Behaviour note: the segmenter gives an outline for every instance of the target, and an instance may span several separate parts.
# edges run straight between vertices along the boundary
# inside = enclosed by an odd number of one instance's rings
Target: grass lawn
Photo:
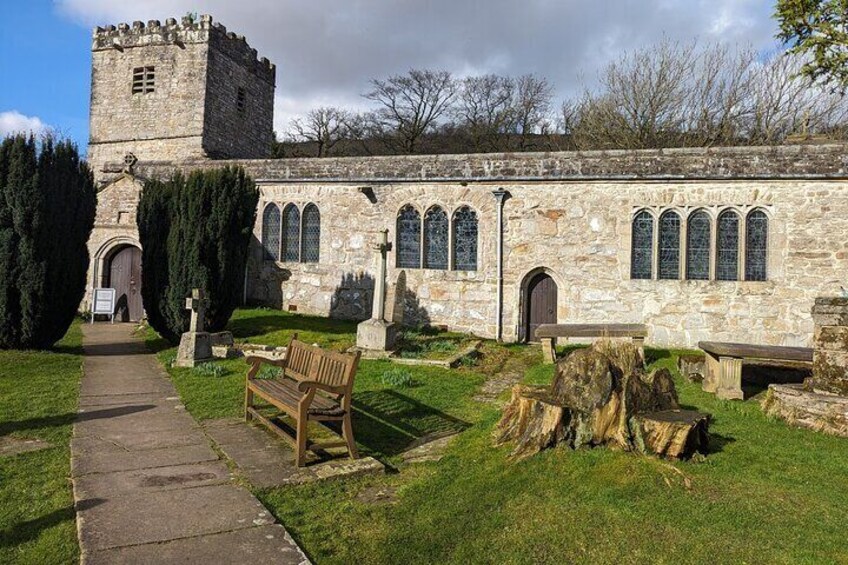
[[[0,457],[0,563],[52,564],[78,562],[79,556],[70,479],[70,440],[78,403],[79,382],[82,374],[81,331],[78,321],[71,328],[54,352],[0,351],[0,437],[39,439],[49,442],[53,447],[44,450]]]
[[[485,344],[479,364],[450,371],[431,367],[404,367],[414,379],[411,387],[394,387],[383,382],[383,373],[397,366],[386,362],[364,361],[356,381],[354,432],[363,452],[378,456],[396,469],[384,476],[257,491],[258,495],[285,525],[314,561],[321,563],[584,563],[801,563],[848,562],[848,441],[786,426],[763,416],[756,397],[744,402],[720,401],[676,375],[676,351],[652,350],[647,353],[652,366],[667,366],[674,372],[682,404],[714,414],[712,451],[704,463],[674,463],[603,449],[573,451],[563,448],[550,450],[517,464],[508,460],[509,447],[493,449],[489,438],[500,411],[471,398],[488,375],[520,369],[527,383],[549,383],[554,368],[542,365],[538,348]],[[354,325],[263,310],[244,310],[232,322],[239,339],[282,345],[291,331],[298,329],[307,341],[338,348],[354,340]],[[169,370],[189,409],[198,419],[240,415],[245,364],[240,360],[220,362],[227,372],[217,378],[186,369]],[[463,430],[441,462],[404,466],[397,455],[412,438],[445,429]],[[359,494],[373,487],[396,491],[395,502],[379,504],[360,501]],[[172,349],[159,353],[164,362],[173,357]]]

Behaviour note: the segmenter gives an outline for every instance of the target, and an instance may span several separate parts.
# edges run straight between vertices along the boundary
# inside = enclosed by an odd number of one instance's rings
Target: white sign
[[[112,288],[98,288],[94,290],[91,323],[94,323],[94,315],[108,315],[113,324],[114,322],[114,315],[116,290]]]

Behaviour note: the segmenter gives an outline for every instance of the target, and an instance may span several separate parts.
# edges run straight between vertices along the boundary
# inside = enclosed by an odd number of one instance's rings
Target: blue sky
[[[188,12],[207,13],[236,33],[243,34],[254,48],[277,64],[277,88],[275,102],[275,130],[283,133],[292,119],[319,105],[339,105],[362,110],[369,80],[417,68],[441,68],[461,76],[491,72],[514,75],[532,72],[549,78],[559,99],[573,94],[596,77],[599,69],[626,51],[649,45],[663,36],[675,40],[748,45],[764,53],[775,50],[772,0],[239,0],[0,0],[0,135],[16,130],[49,127],[75,140],[84,151],[88,133],[90,38],[92,26],[178,17]]]

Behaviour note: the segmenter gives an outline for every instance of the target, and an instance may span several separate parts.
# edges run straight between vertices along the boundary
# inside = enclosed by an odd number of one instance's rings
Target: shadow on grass
[[[427,435],[446,435],[466,430],[471,424],[426,405],[397,391],[390,389],[386,390],[358,392],[354,397],[353,414],[354,434],[358,443],[363,446],[372,454],[379,454],[390,457],[401,453],[417,440]]]
[[[11,548],[35,539],[39,537],[43,531],[50,529],[64,522],[73,522],[75,518],[75,511],[73,506],[69,506],[54,511],[40,517],[30,520],[17,523],[10,528],[0,531],[0,547],[6,547]]]
[[[230,319],[227,329],[232,332],[234,338],[247,338],[280,331],[297,331],[336,334],[356,334],[356,323],[334,319],[310,316],[294,315],[268,314],[270,315]]]
[[[671,351],[664,349],[645,348],[645,361],[646,365],[650,365],[660,360],[669,358],[673,357]]]
[[[18,421],[0,422],[0,436],[4,436],[14,432],[64,426],[79,422],[111,418],[145,411],[155,408],[155,405],[122,406],[102,409],[79,413],[70,413],[34,418]]]

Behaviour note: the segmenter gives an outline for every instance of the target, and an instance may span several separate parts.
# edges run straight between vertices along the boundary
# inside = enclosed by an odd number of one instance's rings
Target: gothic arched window
[[[405,205],[398,214],[396,225],[397,249],[396,262],[398,268],[420,268],[421,264],[421,255],[420,251],[421,235],[421,220],[419,212],[412,205]]]
[[[717,223],[716,273],[716,279],[722,281],[735,281],[739,279],[739,215],[732,210],[725,210],[719,215]]]
[[[288,262],[295,262],[299,261],[300,241],[300,213],[296,205],[290,203],[286,205],[283,211],[283,254],[283,261]]]
[[[681,222],[680,217],[675,211],[667,211],[660,216],[659,229],[659,254],[658,279],[678,279],[680,276],[680,231]]]
[[[703,209],[690,214],[687,225],[687,251],[686,278],[690,280],[709,280],[711,229],[711,223],[709,215]]]
[[[301,261],[307,263],[316,263],[319,261],[320,239],[320,213],[318,208],[315,204],[311,203],[303,209],[302,223]]]
[[[477,263],[478,222],[476,212],[468,206],[464,206],[455,211],[453,219],[454,243],[453,256],[455,270],[470,271],[477,271]]]
[[[261,242],[263,250],[263,256],[265,260],[272,261],[279,261],[280,255],[280,227],[281,221],[280,210],[276,204],[271,203],[266,206],[263,213],[262,224]]]
[[[631,279],[652,279],[653,248],[653,240],[654,220],[652,215],[646,211],[641,211],[634,218],[632,224],[631,257]]]
[[[448,220],[446,212],[440,206],[433,206],[425,213],[424,222],[424,267],[430,269],[435,269],[444,270],[448,268]]]
[[[768,218],[762,210],[755,210],[748,214],[746,225],[745,281],[765,281],[767,276],[767,255],[768,233]]]

